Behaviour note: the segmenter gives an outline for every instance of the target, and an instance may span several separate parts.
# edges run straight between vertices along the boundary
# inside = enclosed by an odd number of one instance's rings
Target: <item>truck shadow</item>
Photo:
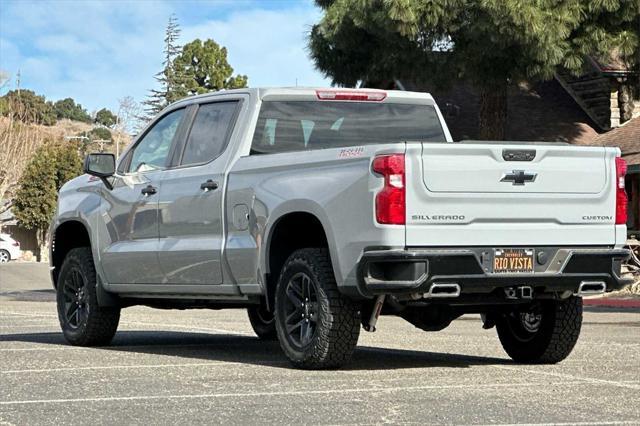
[[[86,348],[86,350],[161,355],[191,359],[270,366],[280,368],[291,368],[276,341],[263,341],[251,336],[228,334],[211,334],[188,332],[164,331],[120,331],[109,346]],[[461,354],[358,346],[350,363],[341,370],[391,370],[395,369],[441,367],[467,368],[474,365],[511,364],[511,360]],[[33,343],[73,349],[74,347],[67,344],[60,332],[13,334],[0,336],[0,342],[14,342]]]

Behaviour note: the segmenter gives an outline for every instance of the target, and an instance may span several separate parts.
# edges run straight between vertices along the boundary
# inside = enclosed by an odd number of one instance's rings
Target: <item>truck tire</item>
[[[279,341],[284,352],[294,366],[307,369],[316,369],[337,368],[349,361],[357,344],[360,328],[360,318],[358,308],[352,301],[342,295],[338,290],[327,249],[308,248],[295,251],[285,263],[278,281],[275,300],[276,328]]]
[[[548,364],[553,364],[563,360],[572,352],[580,333],[583,313],[581,297],[572,296],[565,300],[544,301],[528,312],[520,311],[515,311],[498,317],[496,323],[497,332],[502,345],[509,356],[516,362]]]
[[[273,313],[267,310],[265,305],[261,303],[260,305],[252,306],[247,309],[248,315],[252,328],[260,340],[277,340],[277,334],[275,324],[275,319]]]
[[[109,344],[116,332],[120,316],[120,309],[102,307],[98,306],[96,286],[97,284],[96,273],[90,248],[85,247],[71,249],[66,256],[59,273],[57,285],[57,307],[59,321],[65,338],[70,344],[78,346],[96,346]]]

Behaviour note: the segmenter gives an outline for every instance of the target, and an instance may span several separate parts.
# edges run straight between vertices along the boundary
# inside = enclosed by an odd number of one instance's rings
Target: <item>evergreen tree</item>
[[[81,174],[82,170],[82,162],[78,152],[77,145],[73,143],[67,143],[58,145],[47,143],[38,149],[25,169],[19,181],[19,186],[14,199],[12,210],[19,224],[25,228],[36,231],[38,246],[36,254],[37,259],[41,260],[42,252],[50,222],[55,212],[57,201],[57,193],[65,182]]]
[[[175,15],[171,15],[168,22],[165,32],[164,44],[163,55],[164,53],[163,69],[155,75],[155,79],[159,84],[160,88],[151,90],[147,100],[143,101],[143,105],[147,120],[152,118],[174,100],[175,96],[174,93],[176,82],[180,80],[180,76],[173,70],[172,66],[174,58],[180,54],[181,49],[177,42],[181,32],[177,19]]]
[[[230,89],[246,87],[248,79],[246,75],[240,75],[232,76],[233,70],[227,59],[227,48],[217,44],[214,40],[208,39],[203,42],[198,38],[184,46],[181,53],[175,59],[172,67],[175,73],[181,76],[180,80],[175,80],[177,84],[172,101],[188,96],[224,89]]]
[[[111,127],[115,125],[117,118],[111,111],[106,108],[103,108],[97,112],[95,119],[95,123],[100,124],[107,127]]]
[[[91,118],[87,112],[81,105],[76,103],[73,98],[66,98],[61,100],[57,101],[53,104],[53,108],[57,119],[67,119],[89,123],[93,120]]]
[[[324,17],[312,29],[309,41],[310,50],[317,67],[338,85],[355,86],[359,80],[378,81],[402,79],[420,83],[424,82],[450,84],[463,80],[471,82],[480,92],[480,136],[486,139],[503,139],[506,122],[507,108],[507,84],[550,79],[560,67],[580,74],[586,55],[609,55],[613,50],[632,66],[637,65],[640,25],[640,2],[636,0],[545,0],[531,1],[509,0],[360,0],[315,0],[324,11]]]
[[[0,97],[0,114],[12,117],[22,122],[40,124],[50,126],[56,123],[56,115],[53,104],[45,99],[45,97],[37,94],[31,90],[22,89],[9,91],[6,95]]]

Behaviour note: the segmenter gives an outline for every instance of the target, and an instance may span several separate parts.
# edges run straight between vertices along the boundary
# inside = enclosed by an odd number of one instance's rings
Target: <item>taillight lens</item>
[[[405,158],[404,154],[392,154],[388,155],[377,156],[373,161],[372,168],[374,172],[384,176],[384,187],[376,196],[375,202],[376,208],[376,219],[379,224],[405,224],[405,214],[406,210],[405,205]]]
[[[627,164],[625,160],[619,157],[615,158],[616,172],[616,224],[626,224],[627,220],[627,212],[628,200],[625,188],[625,178],[627,170]]]

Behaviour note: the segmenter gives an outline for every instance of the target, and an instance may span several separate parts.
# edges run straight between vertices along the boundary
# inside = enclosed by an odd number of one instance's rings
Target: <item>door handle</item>
[[[210,179],[206,180],[208,181],[203,182],[200,186],[201,189],[205,191],[207,191],[214,190],[218,188],[218,183]]]
[[[148,196],[157,193],[157,188],[151,185],[148,185],[148,186],[142,189],[141,192],[143,195]]]

